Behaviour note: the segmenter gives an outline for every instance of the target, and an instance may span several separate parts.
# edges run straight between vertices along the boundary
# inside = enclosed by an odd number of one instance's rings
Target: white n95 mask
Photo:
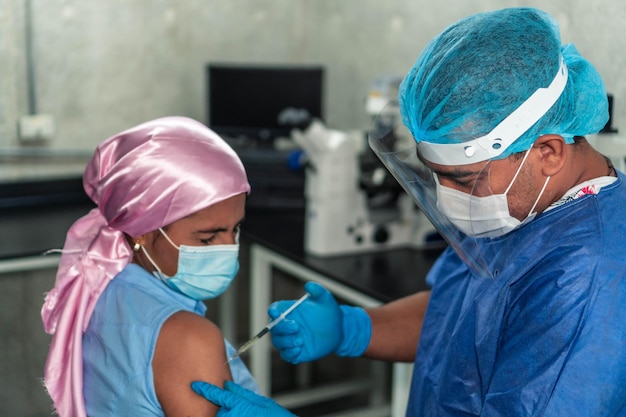
[[[533,220],[537,214],[533,212],[551,177],[547,177],[537,198],[525,219],[521,221],[511,215],[509,209],[507,198],[507,194],[515,181],[530,152],[527,151],[513,178],[504,193],[480,197],[471,195],[452,188],[440,185],[436,174],[433,174],[436,186],[437,196],[437,207],[450,221],[455,227],[468,236],[477,237],[487,237],[492,238],[502,236]]]
[[[172,289],[195,300],[205,300],[218,297],[226,291],[235,277],[239,269],[238,254],[240,244],[199,246],[175,245],[163,230],[159,227],[160,231],[170,244],[179,250],[177,273],[172,278],[164,274],[152,259],[146,249],[142,246],[143,251],[149,261],[157,270],[153,273]]]

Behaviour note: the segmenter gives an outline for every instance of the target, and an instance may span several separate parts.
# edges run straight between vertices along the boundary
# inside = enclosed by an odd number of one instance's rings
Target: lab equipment
[[[209,401],[221,407],[221,412],[217,415],[226,415],[230,417],[245,417],[249,416],[262,417],[296,417],[296,416],[271,399],[266,397],[261,396],[232,381],[225,381],[223,389],[219,387],[205,382],[196,381],[191,384],[191,388],[199,395],[205,398]]]
[[[367,172],[361,158],[367,150],[365,136],[360,132],[346,132],[329,129],[320,121],[315,121],[305,130],[293,129],[292,139],[304,149],[307,158],[305,184],[306,215],[305,220],[305,251],[311,255],[325,256],[386,249],[403,246],[410,247],[423,247],[434,228],[406,194],[400,188],[372,153],[371,166]]]
[[[283,312],[277,317],[272,320],[261,330],[254,336],[249,340],[242,345],[235,353],[228,358],[228,363],[245,352],[249,349],[255,344],[275,326],[286,318],[286,316],[294,310],[307,299],[310,295],[309,293],[305,293],[304,295]]]
[[[294,364],[316,360],[329,354],[334,353],[340,356],[353,357],[361,356],[369,345],[371,337],[371,320],[363,308],[344,305],[339,305],[333,296],[326,288],[315,282],[306,282],[305,289],[311,296],[311,302],[303,306],[292,315],[293,321],[285,322],[274,327],[272,334],[272,342],[284,360]],[[280,317],[282,311],[289,311],[290,301],[279,301],[272,304],[268,310],[269,317]]]
[[[365,109],[367,114],[373,117],[377,116],[391,103],[397,104],[399,87],[404,77],[399,74],[387,73],[378,75],[373,81],[368,93],[365,105]]]

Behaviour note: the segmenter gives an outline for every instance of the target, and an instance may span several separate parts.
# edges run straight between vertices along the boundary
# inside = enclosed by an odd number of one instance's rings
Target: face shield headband
[[[450,166],[455,165],[466,165],[493,159],[499,156],[514,142],[544,116],[560,97],[567,83],[568,77],[567,66],[561,56],[559,70],[548,87],[538,89],[523,103],[514,111],[503,120],[488,134],[467,142],[450,144],[433,143],[422,141],[417,145],[421,156],[428,161],[438,164]]]

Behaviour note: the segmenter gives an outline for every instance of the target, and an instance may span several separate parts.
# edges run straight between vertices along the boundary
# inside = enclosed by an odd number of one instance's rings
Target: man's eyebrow
[[[471,171],[459,169],[454,169],[450,171],[444,171],[436,170],[431,168],[432,171],[436,173],[439,177],[452,178],[456,179],[468,177],[478,175],[480,171]]]
[[[429,169],[433,171],[438,177],[453,178],[457,179],[459,178],[463,178],[479,174],[480,170],[476,171],[466,170],[459,168],[454,168],[449,171],[444,171],[438,170],[429,165],[429,163],[421,157],[418,151],[417,156],[420,161]]]

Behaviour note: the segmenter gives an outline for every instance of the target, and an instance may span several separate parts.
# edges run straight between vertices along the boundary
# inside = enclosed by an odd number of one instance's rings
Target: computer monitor
[[[323,79],[324,71],[321,66],[269,65],[239,65],[210,63],[206,65],[208,106],[208,126],[224,137],[233,137],[244,136],[253,140],[270,141],[277,137],[288,137],[293,127],[305,127],[312,118],[323,119]]]

